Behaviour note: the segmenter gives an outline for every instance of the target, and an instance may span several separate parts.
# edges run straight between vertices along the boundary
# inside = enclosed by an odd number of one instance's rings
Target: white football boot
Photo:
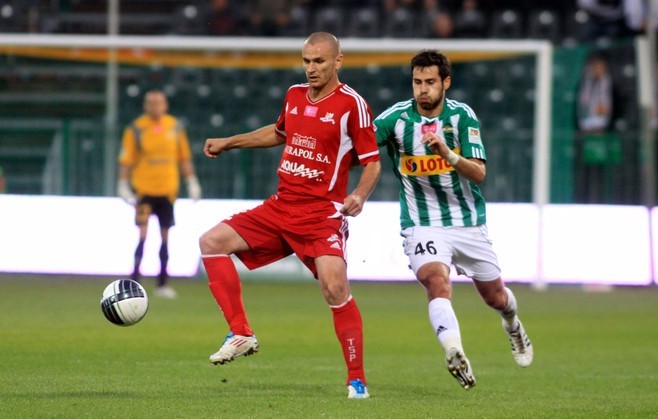
[[[160,286],[155,289],[154,293],[156,297],[158,297],[168,299],[175,299],[177,298],[177,294],[175,290],[169,286],[167,285],[163,285],[165,286]]]
[[[527,367],[533,362],[533,347],[525,331],[521,322],[519,320],[518,326],[515,330],[509,331],[506,329],[503,321],[503,327],[507,334],[511,345],[512,354],[517,364],[522,367]]]
[[[225,339],[222,346],[219,351],[211,355],[209,359],[212,364],[224,364],[232,361],[237,357],[251,355],[258,352],[259,346],[255,335],[253,336],[248,336],[234,335],[231,331]]]
[[[451,375],[456,378],[460,385],[466,390],[471,388],[476,385],[476,381],[471,369],[470,363],[462,351],[454,347],[448,350],[446,354],[446,366]]]

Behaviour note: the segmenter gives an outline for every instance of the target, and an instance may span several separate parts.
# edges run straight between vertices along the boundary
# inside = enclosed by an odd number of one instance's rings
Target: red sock
[[[347,385],[352,380],[360,378],[365,385],[366,383],[363,365],[363,331],[361,315],[354,299],[350,297],[347,303],[338,307],[331,307],[333,315],[335,331],[342,348],[343,353],[348,369],[348,374]]]
[[[233,262],[229,256],[225,255],[215,256],[201,257],[209,279],[209,286],[210,290],[222,311],[231,331],[236,335],[252,336],[253,332],[249,325],[243,303],[241,292],[241,284],[239,276]]]

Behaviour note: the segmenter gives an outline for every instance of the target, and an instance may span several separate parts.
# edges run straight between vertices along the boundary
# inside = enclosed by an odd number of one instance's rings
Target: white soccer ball
[[[103,314],[110,322],[120,326],[130,326],[139,322],[146,314],[149,306],[147,293],[144,289],[138,282],[128,279],[120,279],[109,284],[104,291],[100,303]]]

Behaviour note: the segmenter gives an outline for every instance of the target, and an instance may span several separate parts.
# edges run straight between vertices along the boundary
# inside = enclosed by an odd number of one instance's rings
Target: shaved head
[[[337,38],[333,34],[326,32],[316,32],[309,35],[304,44],[305,45],[316,45],[322,43],[328,43],[332,52],[334,57],[341,55],[340,48],[340,44]]]
[[[302,55],[303,66],[309,85],[309,91],[308,95],[311,100],[317,100],[329,94],[340,85],[337,74],[342,65],[343,59],[338,39],[330,33],[324,32],[315,32],[310,35],[303,44]]]

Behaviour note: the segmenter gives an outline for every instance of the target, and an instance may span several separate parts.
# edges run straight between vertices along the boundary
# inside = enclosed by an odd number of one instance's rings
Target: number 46
[[[437,250],[434,246],[434,241],[430,241],[426,242],[424,247],[423,248],[423,243],[419,243],[416,245],[414,254],[418,255],[419,254],[423,255],[427,252],[430,254],[435,255],[437,254]]]

